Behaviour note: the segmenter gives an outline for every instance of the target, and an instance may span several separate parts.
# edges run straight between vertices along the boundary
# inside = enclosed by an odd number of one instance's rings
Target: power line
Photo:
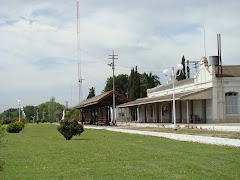
[[[93,54],[91,54],[88,52],[80,48],[81,51],[85,53],[98,59],[105,62],[109,63],[109,61],[105,60],[103,59],[105,58],[101,58]]]
[[[102,86],[100,87],[105,86],[104,84],[97,80],[95,80],[97,79],[93,77],[88,74],[83,72],[85,75],[86,76],[90,78],[92,80],[98,83],[99,87]],[[87,83],[87,78],[86,81]],[[90,85],[90,84],[89,83],[89,85]]]

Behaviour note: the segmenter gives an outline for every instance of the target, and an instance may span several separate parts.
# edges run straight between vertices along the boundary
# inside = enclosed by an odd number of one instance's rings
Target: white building
[[[240,100],[239,96],[240,92],[240,65],[228,66],[218,66],[217,63],[216,57],[210,57],[210,61],[209,65],[206,57],[203,57],[199,63],[199,69],[193,78],[180,81],[175,81],[176,118],[177,123],[233,123],[237,122],[240,123]],[[158,86],[147,91],[147,97],[138,99],[134,101],[119,105],[118,108],[132,108],[136,110],[136,114],[135,121],[148,123],[152,122],[159,123],[173,123],[173,117],[172,109],[173,105],[173,83]],[[124,110],[120,111],[124,113]]]

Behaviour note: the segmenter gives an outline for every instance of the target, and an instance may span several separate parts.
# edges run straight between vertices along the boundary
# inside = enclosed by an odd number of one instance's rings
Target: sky
[[[76,0],[8,0],[0,0],[0,107],[0,113],[10,108],[17,108],[20,99],[22,106],[31,105],[35,106],[50,100],[51,97],[55,97],[57,102],[65,105],[67,100],[69,106],[75,106],[78,102],[78,62],[81,61],[81,72],[83,80],[82,87],[82,99],[86,99],[91,87],[95,87],[96,95],[100,94],[104,88],[107,78],[112,75],[112,69],[108,65],[112,61],[108,58],[114,51],[117,56],[115,74],[130,74],[131,68],[137,66],[139,72],[151,72],[159,76],[163,84],[166,80],[162,72],[165,68],[175,67],[181,62],[182,56],[191,61],[199,61],[206,53],[206,57],[217,55],[217,34],[221,33],[222,53],[223,65],[239,65],[240,23],[240,0],[168,0],[133,0],[129,1],[125,0],[120,1],[112,0],[79,0],[80,26],[80,51],[78,51],[77,24],[77,11]],[[194,74],[193,68],[191,74],[192,78]]]

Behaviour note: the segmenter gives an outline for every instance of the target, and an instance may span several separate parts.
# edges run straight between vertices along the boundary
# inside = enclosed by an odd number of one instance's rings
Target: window
[[[119,112],[119,117],[124,117],[125,116],[124,112]]]
[[[167,106],[163,106],[162,109],[162,116],[164,116],[168,114],[168,110],[169,111]]]
[[[229,93],[225,93],[226,109],[226,114],[238,114],[238,93],[232,92],[227,92]]]

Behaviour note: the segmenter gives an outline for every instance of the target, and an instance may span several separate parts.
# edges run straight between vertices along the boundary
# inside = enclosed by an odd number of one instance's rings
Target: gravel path
[[[183,141],[188,141],[201,143],[208,144],[218,145],[225,146],[229,146],[240,147],[240,140],[238,139],[232,139],[224,138],[212,137],[195,135],[177,134],[169,133],[155,132],[147,131],[133,130],[127,129],[123,129],[116,127],[102,127],[104,126],[99,127],[95,126],[91,126],[85,125],[84,128],[93,129],[102,129],[106,130],[111,131],[126,133],[142,135],[146,135],[158,137],[162,137],[176,140]]]

